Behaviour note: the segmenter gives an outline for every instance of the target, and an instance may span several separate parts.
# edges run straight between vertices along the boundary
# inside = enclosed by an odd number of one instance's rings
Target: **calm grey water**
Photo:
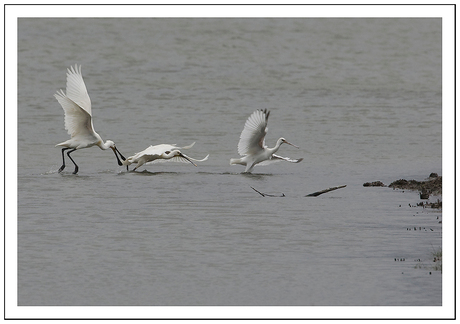
[[[417,192],[362,187],[363,182],[380,180],[387,184],[401,178],[423,180],[433,171],[441,175],[441,19],[117,19],[19,19],[18,176],[18,305],[33,305],[442,305],[442,272],[433,270],[432,253],[442,248],[441,211],[409,207],[420,201]],[[210,158],[196,168],[189,164],[159,164],[140,168],[140,172],[127,172],[117,165],[112,152],[92,148],[72,153],[81,170],[74,176],[72,164],[60,175],[61,153],[54,145],[67,139],[61,107],[52,95],[65,85],[66,68],[75,63],[80,64],[92,103],[95,130],[106,140],[112,139],[123,154],[129,156],[152,144],[173,143],[183,146],[197,142],[187,153],[198,159],[210,153]],[[278,154],[305,160],[299,164],[281,163],[255,168],[253,175],[242,175],[243,166],[229,166],[229,159],[237,156],[237,143],[245,121],[255,109],[271,109],[267,146],[272,146],[281,135],[301,148],[283,145]],[[313,198],[304,195],[326,188],[344,184],[348,187]],[[267,193],[287,195],[283,198],[264,198],[252,190],[250,186]]]

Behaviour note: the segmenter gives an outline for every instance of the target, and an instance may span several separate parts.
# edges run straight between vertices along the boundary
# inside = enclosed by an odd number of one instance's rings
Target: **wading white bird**
[[[64,151],[68,150],[67,155],[75,166],[74,174],[78,173],[78,166],[69,154],[76,150],[91,147],[96,145],[103,150],[111,148],[114,152],[119,165],[123,165],[117,154],[118,152],[123,160],[125,159],[116,147],[113,141],[109,140],[104,143],[100,135],[94,131],[91,108],[91,101],[86,88],[81,72],[81,66],[75,68],[71,66],[67,73],[66,93],[61,89],[54,95],[62,107],[65,113],[65,128],[71,137],[69,140],[55,145],[63,147],[62,152],[62,157],[63,163],[58,172],[64,171],[65,165]]]
[[[184,154],[179,150],[184,149],[188,149],[192,147],[195,143],[195,142],[190,145],[183,147],[177,147],[176,144],[168,144],[152,145],[146,149],[124,160],[122,164],[127,166],[128,171],[128,166],[134,163],[138,163],[133,170],[134,171],[146,163],[151,163],[166,162],[170,161],[175,162],[189,162],[196,166],[198,166],[192,161],[201,162],[205,161],[209,158],[209,154],[204,158],[200,160],[194,159]]]
[[[283,138],[279,138],[274,148],[268,148],[265,144],[265,138],[268,129],[267,127],[268,119],[270,112],[266,110],[257,110],[253,112],[246,122],[243,130],[240,136],[240,140],[238,144],[238,153],[244,157],[236,159],[230,159],[230,165],[239,164],[246,166],[244,173],[250,173],[256,164],[263,163],[260,165],[268,164],[272,162],[282,161],[282,160],[294,163],[297,163],[303,160],[303,158],[297,160],[279,156],[275,154],[283,143],[299,148],[299,147],[287,141]]]

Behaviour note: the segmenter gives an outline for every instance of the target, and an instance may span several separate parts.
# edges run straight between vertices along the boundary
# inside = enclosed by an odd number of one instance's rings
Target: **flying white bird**
[[[116,147],[113,141],[109,140],[104,143],[100,135],[94,131],[91,109],[91,101],[86,88],[81,72],[81,66],[75,68],[71,66],[67,73],[66,93],[61,89],[54,95],[62,107],[65,113],[65,128],[71,137],[69,140],[55,145],[63,147],[62,152],[62,157],[63,163],[58,172],[64,171],[65,165],[64,151],[68,150],[67,155],[75,166],[74,174],[78,173],[78,166],[69,154],[76,150],[91,147],[96,145],[103,150],[111,148],[114,152],[119,165],[123,165],[118,157],[117,152],[123,160],[125,159]]]
[[[261,165],[284,160],[293,163],[297,163],[303,160],[303,158],[297,160],[279,156],[275,154],[283,143],[299,148],[299,147],[287,141],[283,138],[279,138],[274,148],[268,148],[265,144],[265,136],[268,130],[267,125],[270,112],[266,110],[257,110],[253,112],[246,122],[243,130],[240,136],[240,140],[238,144],[238,153],[244,157],[236,159],[230,159],[230,165],[239,164],[246,166],[244,173],[250,173],[256,164],[262,163]]]
[[[134,171],[146,163],[154,163],[171,161],[174,162],[189,162],[196,166],[198,166],[192,161],[201,162],[205,161],[209,158],[209,154],[204,158],[200,160],[194,159],[184,154],[179,150],[184,149],[188,149],[192,147],[195,143],[195,142],[190,145],[183,147],[177,147],[176,144],[162,144],[153,146],[153,144],[146,149],[141,152],[137,153],[123,161],[122,164],[127,166],[128,170],[128,166],[134,163],[138,163],[133,170]]]

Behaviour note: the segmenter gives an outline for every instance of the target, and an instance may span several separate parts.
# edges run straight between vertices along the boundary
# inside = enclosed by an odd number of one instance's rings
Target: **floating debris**
[[[283,193],[280,194],[282,195],[275,195],[263,193],[255,189],[254,187],[250,186],[251,188],[262,196],[265,197],[285,197],[285,194]]]
[[[340,186],[334,187],[319,191],[306,195],[305,197],[315,197],[325,193],[328,192],[342,188],[345,188],[346,186],[347,185],[344,185]]]
[[[315,197],[325,193],[328,192],[342,188],[344,188],[347,186],[345,185],[341,185],[343,186],[339,186],[330,188],[315,192],[305,196],[306,197]],[[261,192],[254,188],[255,187],[250,186],[251,188],[262,196],[265,197],[285,197],[285,195],[284,193],[278,194],[269,194]]]

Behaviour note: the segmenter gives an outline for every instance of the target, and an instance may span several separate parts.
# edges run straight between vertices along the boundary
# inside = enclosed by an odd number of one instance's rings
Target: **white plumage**
[[[200,160],[195,159],[183,154],[180,150],[184,149],[188,149],[192,147],[195,143],[195,142],[190,145],[183,147],[177,147],[176,144],[166,144],[152,145],[140,152],[130,157],[128,157],[122,164],[128,166],[134,163],[137,163],[133,171],[134,171],[144,164],[149,164],[163,162],[180,162],[191,163],[195,166],[198,166],[192,161],[201,162],[208,160],[209,154],[204,158]]]
[[[268,124],[269,111],[256,110],[250,117],[246,120],[244,128],[240,136],[240,140],[238,144],[238,153],[242,156],[250,154],[257,154],[262,149],[266,147],[265,142],[265,136],[268,130],[267,124]]]
[[[78,173],[78,167],[70,155],[75,150],[94,146],[96,145],[103,150],[111,148],[113,150],[119,165],[121,165],[121,161],[118,157],[117,152],[124,159],[123,155],[117,149],[113,141],[109,140],[104,143],[100,135],[94,130],[92,118],[91,105],[91,101],[86,88],[81,72],[81,68],[76,65],[70,67],[67,71],[66,93],[61,88],[54,96],[63,108],[65,115],[65,128],[71,137],[69,140],[55,145],[63,147],[62,152],[63,163],[58,172],[61,172],[65,167],[64,151],[73,149],[66,153],[75,166],[74,174]]]
[[[282,160],[294,163],[298,163],[304,159],[299,159],[297,160],[279,156],[274,154],[278,151],[279,147],[284,143],[291,145],[297,148],[297,146],[290,143],[283,138],[279,138],[274,148],[268,148],[265,144],[265,139],[268,129],[267,125],[270,112],[266,110],[257,110],[252,113],[245,123],[238,145],[238,153],[244,157],[236,159],[230,159],[230,164],[240,164],[246,166],[244,173],[250,173],[256,164],[262,163],[261,165],[267,164],[271,162],[282,161]]]

